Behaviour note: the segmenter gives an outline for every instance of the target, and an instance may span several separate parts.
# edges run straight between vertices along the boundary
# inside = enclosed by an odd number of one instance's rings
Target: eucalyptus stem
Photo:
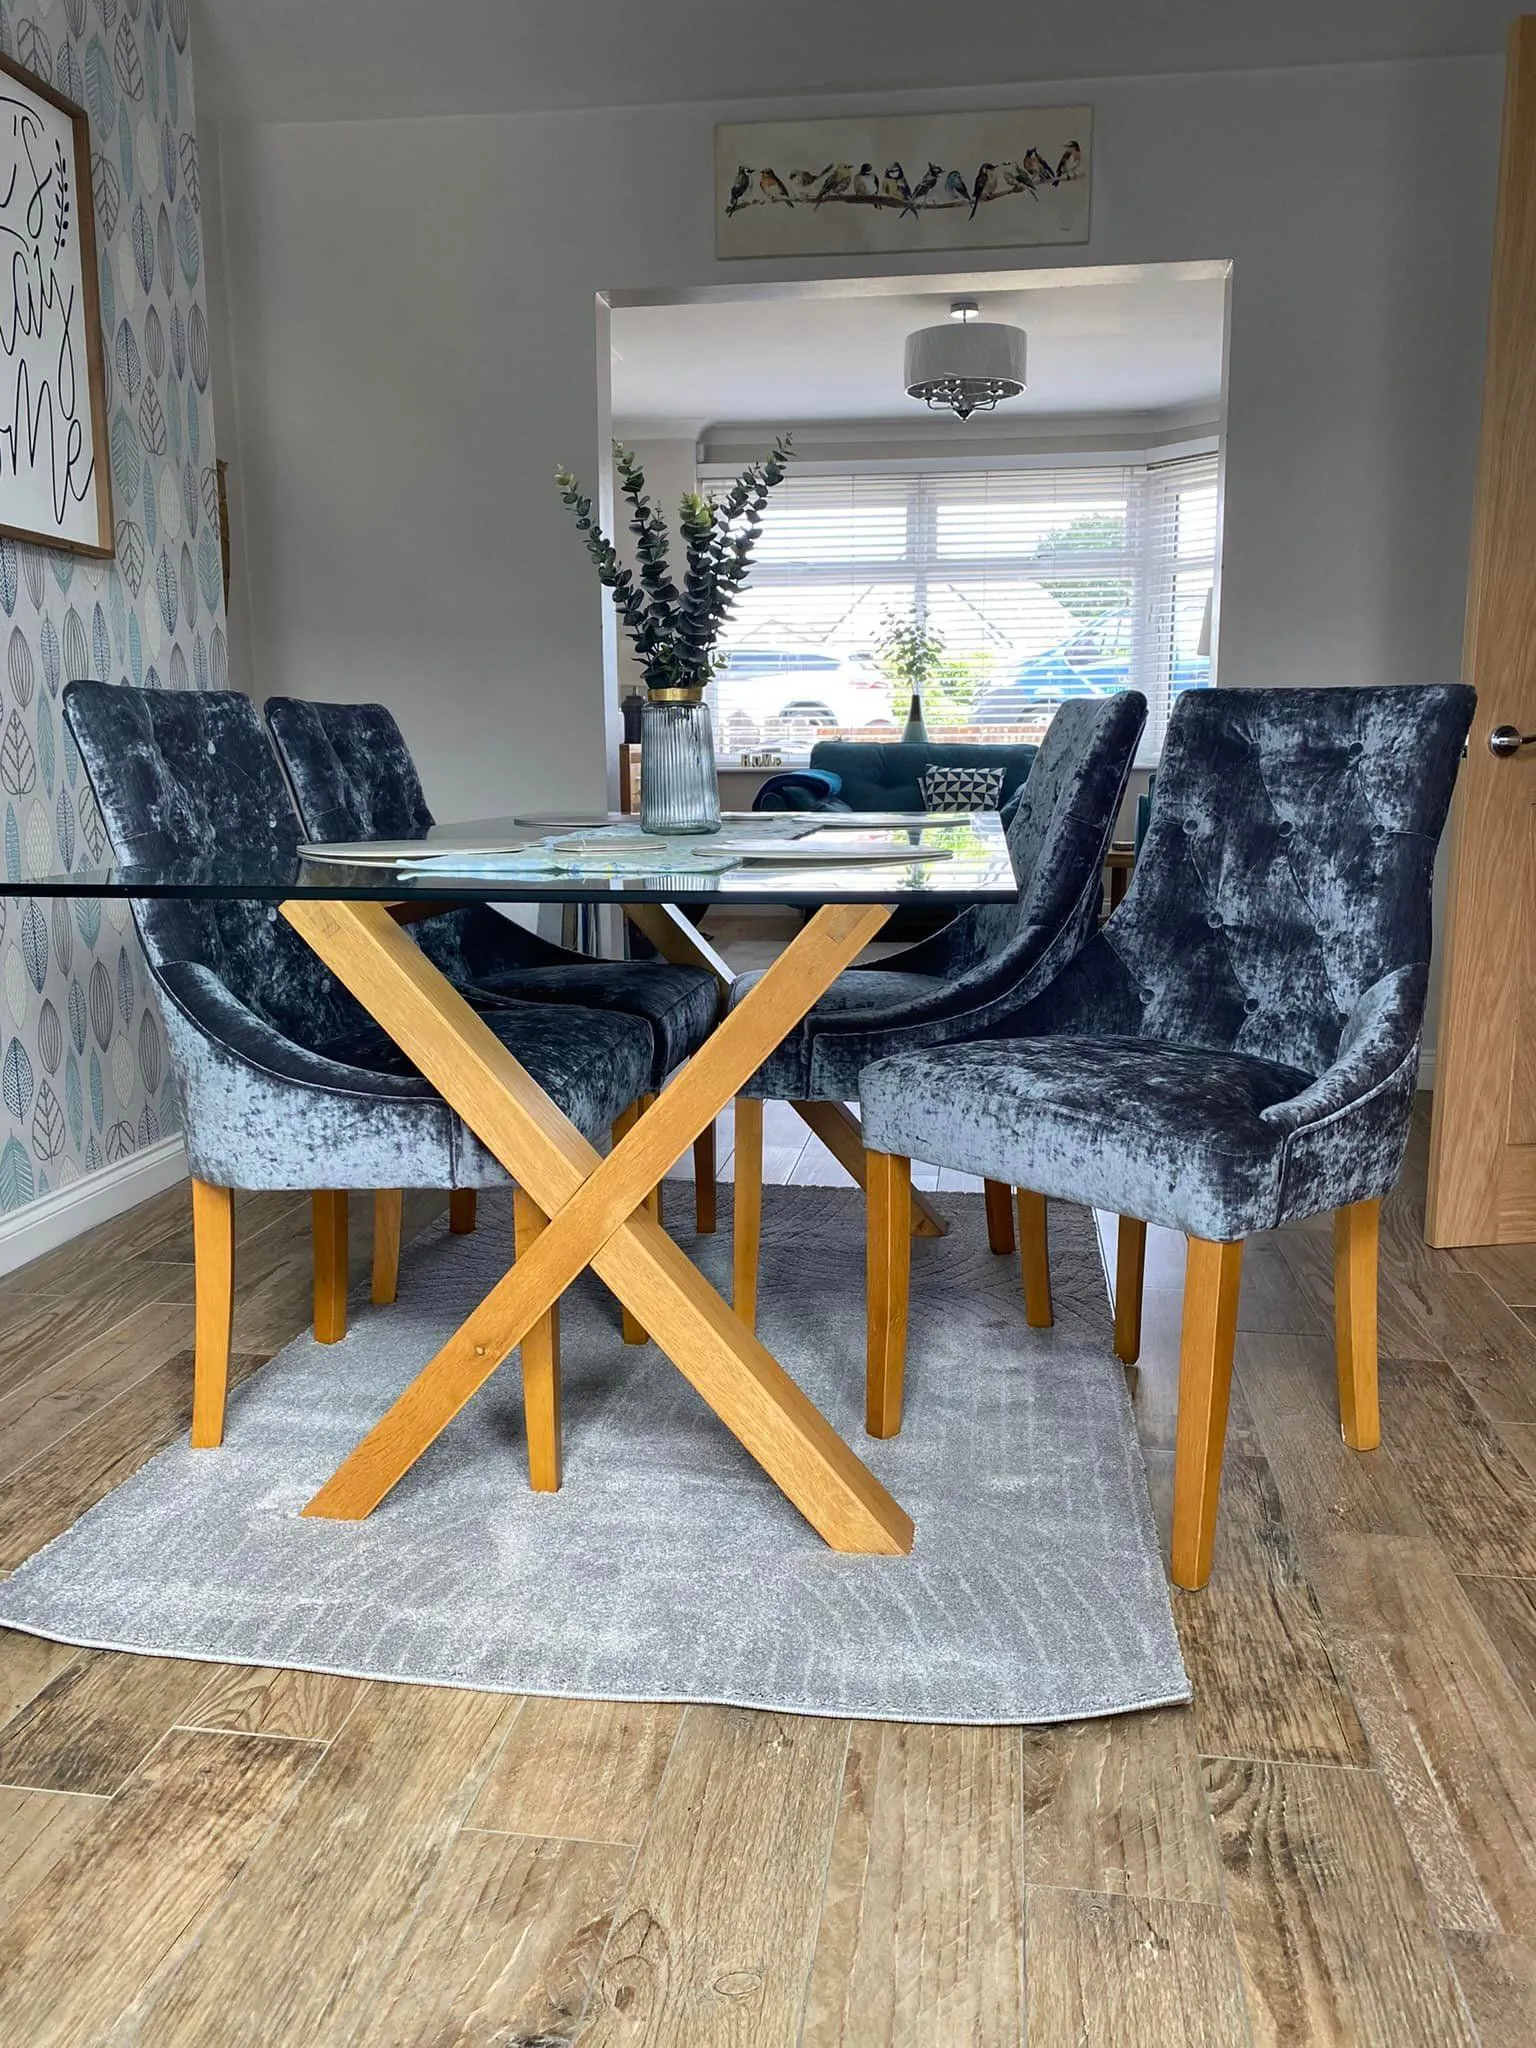
[[[647,689],[703,688],[718,664],[718,640],[746,583],[770,494],[785,477],[792,455],[791,436],[783,435],[762,461],[748,465],[722,495],[713,499],[695,491],[681,499],[676,522],[683,566],[680,585],[672,570],[674,542],[666,520],[649,498],[643,467],[634,452],[616,441],[613,452],[621,494],[628,504],[638,573],[625,564],[593,514],[592,501],[570,469],[557,468],[556,485],[641,664]]]

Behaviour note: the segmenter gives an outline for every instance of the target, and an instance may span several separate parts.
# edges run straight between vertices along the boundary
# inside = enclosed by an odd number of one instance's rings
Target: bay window
[[[1063,698],[1139,688],[1150,704],[1145,758],[1155,757],[1175,694],[1210,682],[1210,607],[1218,553],[1218,457],[1213,453],[1132,464],[970,469],[871,466],[830,472],[797,466],[769,502],[750,580],[721,643],[727,658],[711,689],[722,758],[765,747],[798,753],[829,731],[889,739],[906,719],[912,676],[918,673],[929,731],[979,739],[1037,738]]]

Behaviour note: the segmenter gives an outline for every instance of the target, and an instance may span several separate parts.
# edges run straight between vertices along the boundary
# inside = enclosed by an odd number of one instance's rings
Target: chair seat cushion
[[[1262,1119],[1264,1111],[1300,1093],[1313,1078],[1297,1069],[1251,1057],[1152,1040],[1066,1036],[980,1042],[900,1055],[866,1068],[859,1086],[867,1145],[1222,1242],[1242,1238],[1278,1223],[1287,1133]]]
[[[933,976],[872,968],[850,970],[839,976],[810,1013],[779,1046],[742,1091],[746,1095],[773,1100],[800,1101],[812,1099],[812,1045],[816,1030],[829,1021],[855,1015],[889,1012],[931,994],[941,985]],[[730,1001],[733,1009],[760,980],[765,969],[739,976],[732,987]],[[827,1099],[848,1100],[848,1095],[839,1094]]]
[[[496,1037],[591,1141],[605,1140],[615,1119],[649,1088],[651,1079],[651,1038],[642,1021],[632,1015],[581,1008],[571,1004],[505,1002],[481,1013]],[[316,1049],[325,1060],[374,1073],[408,1077],[418,1071],[407,1056],[381,1028],[371,1024]]]
[[[643,1020],[650,1028],[651,1054],[647,1086],[657,1089],[671,1072],[703,1046],[718,1019],[719,995],[716,978],[704,969],[666,963],[574,959],[570,961],[479,977],[476,989],[530,1004],[577,1004],[590,1011],[621,1013]]]

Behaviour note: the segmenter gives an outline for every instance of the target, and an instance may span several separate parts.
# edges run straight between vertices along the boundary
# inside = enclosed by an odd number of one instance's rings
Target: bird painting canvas
[[[1080,243],[1089,240],[1092,113],[1081,106],[1007,110],[966,115],[871,116],[817,121],[723,126],[716,129],[715,196],[718,254],[721,258]]]

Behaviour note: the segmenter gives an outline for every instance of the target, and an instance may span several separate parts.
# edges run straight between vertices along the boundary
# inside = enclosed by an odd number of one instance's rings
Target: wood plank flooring
[[[1178,2048],[1527,2048],[1536,2038],[1536,1252],[1432,1253],[1420,1238],[1426,1126],[1419,1116],[1406,1181],[1383,1215],[1383,1449],[1362,1458],[1343,1448],[1335,1421],[1326,1220],[1254,1244],[1247,1263],[1221,1531],[1212,1586],[1174,1604],[1198,1699],[1191,1709],[1040,1730],[968,1730],[822,1722],[716,1709],[530,1700],[88,1653],[0,1633],[0,2040],[57,2047],[555,2048]],[[187,1425],[191,1400],[186,1192],[175,1191],[0,1283],[0,1571],[12,1567]],[[307,1202],[266,1196],[240,1205],[238,1370],[255,1371],[310,1315]],[[1166,1525],[1182,1247],[1152,1231],[1137,1409],[1155,1499]],[[777,1181],[841,1178],[789,1110],[769,1115],[768,1169]],[[1062,1275],[1101,1321],[1109,1354],[1110,1311],[1096,1276]],[[367,1284],[367,1204],[354,1204],[353,1276]],[[446,1228],[441,1201],[411,1199],[406,1229]]]

